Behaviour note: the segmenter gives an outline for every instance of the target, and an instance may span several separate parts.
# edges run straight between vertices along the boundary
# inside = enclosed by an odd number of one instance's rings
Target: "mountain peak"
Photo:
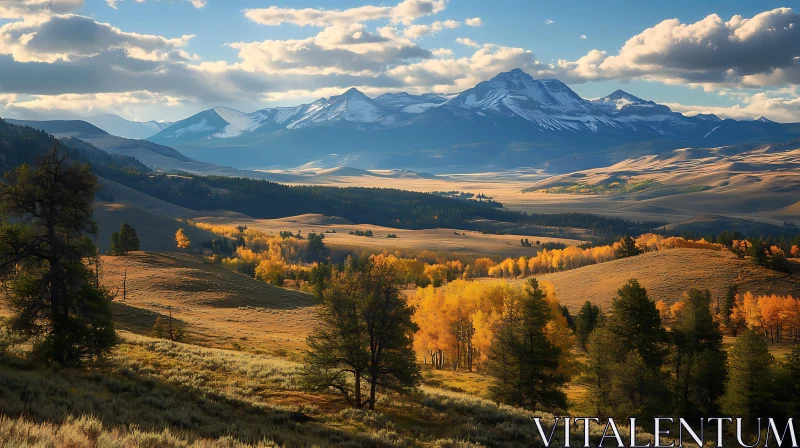
[[[606,97],[604,97],[612,100],[616,100],[623,99],[633,102],[644,102],[644,100],[629,93],[621,89],[617,89]]]
[[[515,79],[527,79],[531,80],[534,79],[520,68],[516,68],[507,72],[501,72],[494,77],[489,81],[505,81]]]
[[[765,123],[775,123],[774,121],[762,116],[759,117],[754,120],[755,121]]]
[[[348,98],[367,98],[366,95],[356,88],[355,87],[351,87],[351,88],[341,95],[342,96]]]

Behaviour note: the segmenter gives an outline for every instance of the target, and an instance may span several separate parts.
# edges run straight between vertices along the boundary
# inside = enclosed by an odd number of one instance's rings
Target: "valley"
[[[99,188],[87,209],[97,226],[91,253],[77,264],[86,268],[85,280],[107,296],[115,343],[90,367],[49,367],[38,364],[28,350],[38,342],[9,342],[1,353],[0,392],[11,404],[0,417],[0,442],[18,443],[18,427],[27,432],[26,440],[85,447],[108,439],[133,446],[342,446],[509,447],[535,445],[536,434],[529,431],[534,414],[552,420],[554,413],[590,414],[598,403],[597,359],[613,359],[616,385],[634,376],[625,357],[591,338],[607,337],[605,320],[629,318],[619,302],[641,294],[655,333],[683,331],[684,307],[694,307],[720,335],[716,353],[722,358],[736,349],[741,334],[756,334],[776,367],[788,364],[797,348],[796,297],[800,296],[800,202],[800,144],[793,125],[684,116],[621,91],[596,100],[581,99],[564,84],[511,71],[457,95],[386,94],[373,99],[355,90],[308,105],[246,113],[219,107],[175,123],[97,121],[134,137],[158,128],[158,134],[147,139],[120,137],[85,121],[0,121],[0,166],[10,170],[59,148],[74,161],[89,163]],[[330,359],[313,338],[358,337],[361,326],[330,334],[333,299],[363,307],[377,288],[360,291],[361,286],[384,276],[391,281],[391,299],[410,311],[407,346],[392,353],[418,373],[413,388],[387,387],[370,403],[380,411],[358,409],[340,395],[350,387],[350,379],[314,386],[309,377],[328,379],[329,371],[313,371],[312,353],[324,362]],[[514,304],[535,300],[544,319],[540,343],[554,346],[560,381],[553,394],[561,398],[543,407],[497,396],[495,344]],[[438,118],[453,125],[431,141],[423,130]],[[19,315],[18,302],[3,299],[0,314],[7,320]],[[658,365],[665,378],[671,374],[673,358],[665,355]],[[659,344],[673,351],[679,342],[664,338]],[[534,135],[544,142],[509,141]],[[703,141],[727,126],[725,137]],[[337,322],[370,318],[366,312]],[[360,151],[340,154],[340,144]],[[730,130],[747,135],[735,143]],[[66,397],[53,404],[46,394]],[[655,134],[671,138],[652,144]],[[78,410],[83,417],[64,417]]]

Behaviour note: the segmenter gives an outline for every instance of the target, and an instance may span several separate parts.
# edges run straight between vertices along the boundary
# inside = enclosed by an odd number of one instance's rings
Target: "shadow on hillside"
[[[116,329],[144,335],[151,335],[157,318],[161,317],[163,322],[166,323],[168,318],[167,310],[161,313],[132,306],[120,301],[113,301],[111,304]],[[182,326],[187,329],[191,327],[184,321],[173,317],[173,323],[177,326]]]
[[[376,446],[374,440],[322,426],[307,415],[264,404],[259,406],[190,387],[164,383],[152,377],[140,375],[124,367],[106,373],[63,370],[56,373],[49,370],[20,370],[6,366],[0,366],[0,401],[2,414],[12,418],[23,416],[37,422],[62,423],[71,416],[92,416],[102,421],[106,428],[127,428],[134,425],[145,431],[159,432],[167,428],[173,433],[191,441],[200,438],[214,439],[227,436],[243,443],[255,443],[266,440],[274,442],[281,446],[336,446],[341,444],[351,446]],[[191,382],[194,372],[179,373],[180,381]]]
[[[130,255],[123,260],[126,267],[133,269],[142,269],[146,271],[174,271],[175,278],[150,284],[130,283],[132,289],[139,294],[159,294],[169,298],[170,292],[177,291],[184,299],[211,307],[222,308],[254,307],[281,310],[293,310],[316,305],[320,302],[311,294],[277,287],[258,281],[250,277],[227,270],[221,266],[207,261],[196,255],[181,253],[160,253],[138,252]],[[117,266],[115,270],[117,276],[121,275],[121,267]]]

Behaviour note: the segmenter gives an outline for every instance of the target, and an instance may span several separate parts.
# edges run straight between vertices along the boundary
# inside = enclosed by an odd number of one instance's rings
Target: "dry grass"
[[[542,275],[538,278],[554,284],[559,302],[568,306],[574,314],[587,299],[607,310],[617,291],[628,279],[635,278],[646,288],[651,299],[664,301],[670,304],[680,299],[684,292],[692,288],[710,289],[713,298],[723,295],[729,284],[738,284],[741,290],[761,294],[772,293],[784,295],[789,294],[796,296],[800,293],[800,277],[773,271],[753,265],[752,261],[739,259],[729,252],[695,249],[670,249],[561,272]]]
[[[104,257],[104,284],[111,288],[121,288],[124,273],[127,269],[127,298],[122,300],[121,289],[113,305],[118,328],[149,335],[156,317],[168,315],[168,306],[172,307],[172,316],[187,325],[188,341],[214,347],[238,348],[243,350],[297,357],[305,346],[305,339],[314,324],[317,300],[309,294],[275,287],[226,270],[195,255],[180,253],[152,253],[136,252],[124,257]]]
[[[259,219],[225,216],[206,216],[197,218],[196,221],[218,225],[234,226],[245,225],[249,228],[260,230],[270,234],[277,234],[282,231],[300,232],[305,235],[311,232],[322,233],[333,230],[337,233],[325,234],[325,244],[330,247],[344,249],[364,249],[378,252],[400,250],[446,252],[481,255],[491,255],[504,258],[536,255],[537,248],[523,247],[520,243],[521,236],[515,235],[494,235],[471,231],[447,229],[409,230],[369,225],[348,223],[340,218],[325,217],[321,215],[302,215],[293,217],[277,219]],[[578,245],[582,241],[571,239],[547,237],[527,237],[530,241],[553,242],[561,242],[567,245]],[[357,230],[372,230],[374,237],[365,237],[348,234]],[[395,234],[398,238],[385,238],[389,234]]]
[[[105,364],[89,372],[70,370],[54,371],[15,367],[0,367],[0,393],[4,403],[0,425],[0,442],[5,446],[42,447],[46,446],[173,447],[196,446],[211,447],[272,446],[309,447],[404,447],[409,446],[432,447],[497,447],[536,446],[538,437],[532,418],[539,415],[547,425],[552,424],[552,416],[496,404],[470,395],[426,386],[411,400],[391,396],[380,399],[378,413],[349,409],[331,396],[309,394],[301,390],[295,382],[298,364],[272,357],[182,344],[148,338],[121,332],[122,341]],[[574,440],[578,440],[581,430],[575,427]]]
[[[97,201],[94,206],[94,218],[98,225],[97,241],[102,252],[108,251],[111,233],[119,231],[121,224],[127,223],[133,226],[137,231],[142,251],[178,251],[175,235],[179,228],[183,229],[191,241],[198,244],[204,241],[210,241],[218,237],[212,233],[189,226],[155,212],[121,203],[110,203]]]

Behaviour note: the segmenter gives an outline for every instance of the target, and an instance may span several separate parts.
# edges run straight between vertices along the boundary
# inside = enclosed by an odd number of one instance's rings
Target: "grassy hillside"
[[[583,267],[578,269],[548,274],[538,277],[555,285],[557,297],[561,303],[568,306],[575,313],[586,300],[600,305],[604,310],[608,308],[619,287],[628,279],[635,278],[646,288],[651,299],[672,303],[679,300],[685,291],[691,288],[709,289],[714,299],[723,294],[729,284],[740,284],[740,291],[751,291],[755,293],[791,294],[795,296],[800,295],[800,276],[780,273],[756,266],[749,260],[740,259],[729,252],[697,249],[670,249]]]
[[[166,316],[169,312],[168,307],[172,306],[172,315],[187,326],[187,341],[215,347],[239,348],[250,351],[298,356],[308,333],[313,326],[316,300],[312,295],[279,288],[254,280],[206,262],[200,256],[181,253],[147,253],[141,252],[122,257],[104,257],[104,284],[108,287],[120,291],[113,307],[118,327],[149,336],[157,315]],[[122,281],[127,270],[127,298],[122,300]]]
[[[57,376],[50,370],[0,366],[0,394],[3,398],[3,415],[0,419],[0,445],[19,447],[57,446],[62,447],[110,446],[235,448],[244,447],[405,447],[409,446],[449,448],[535,446],[539,438],[532,420],[535,415],[543,417],[543,425],[552,425],[552,416],[495,404],[475,397],[424,386],[418,396],[405,399],[389,395],[379,402],[380,411],[373,413],[347,409],[342,401],[303,392],[297,385],[295,377],[298,364],[274,357],[201,347],[148,338],[121,331],[121,342],[110,359],[93,371],[61,370]],[[582,440],[582,428],[573,428],[573,441]],[[593,426],[592,437],[596,441],[601,433]]]

